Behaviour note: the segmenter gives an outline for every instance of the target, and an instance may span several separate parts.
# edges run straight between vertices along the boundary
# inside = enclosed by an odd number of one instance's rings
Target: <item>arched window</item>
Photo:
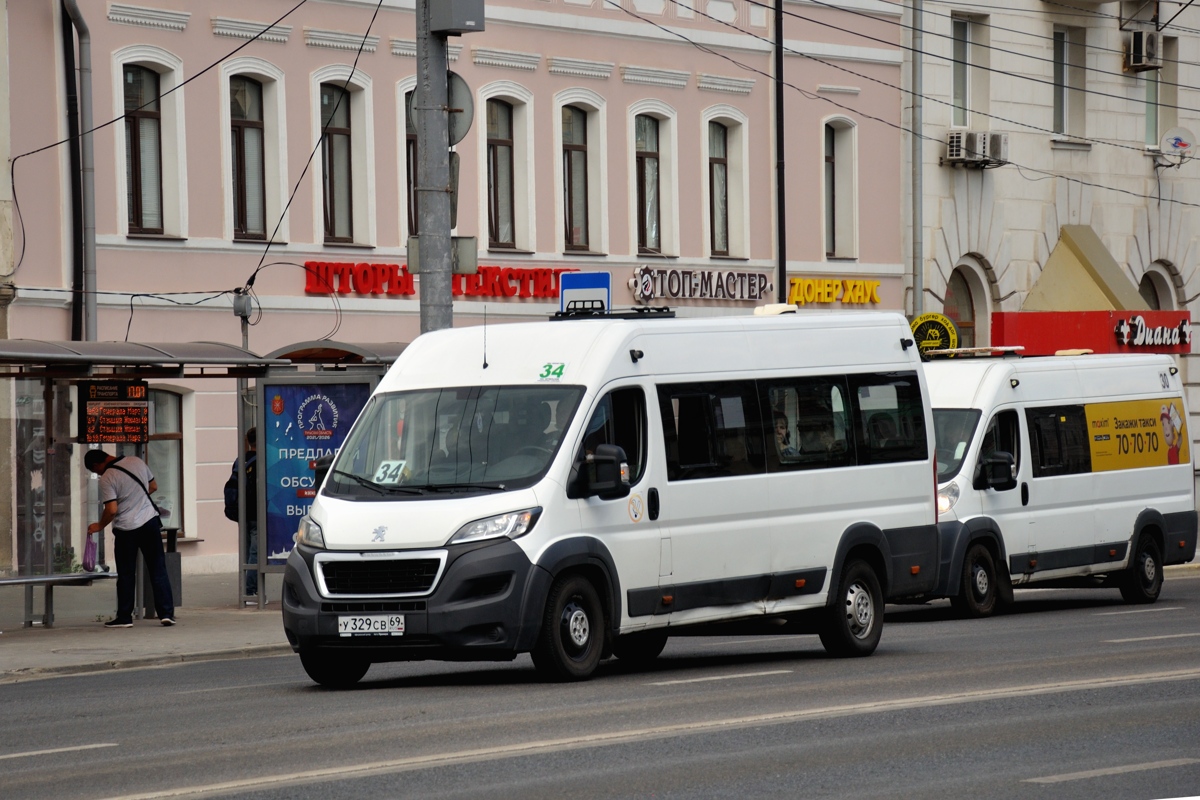
[[[417,133],[412,109],[416,90],[411,90],[405,93],[405,113],[406,181],[408,225],[409,236],[416,236],[419,231],[419,197],[416,191],[417,179],[418,152]]]
[[[1162,309],[1163,305],[1160,299],[1157,286],[1150,273],[1146,273],[1143,277],[1139,285],[1139,292],[1141,296],[1146,302],[1151,310],[1158,310]]]
[[[263,85],[258,81],[245,76],[235,76],[230,79],[230,114],[234,200],[234,237],[241,239],[264,239],[266,221],[263,98]]]
[[[958,346],[964,348],[974,347],[976,342],[975,329],[975,318],[973,298],[967,281],[961,270],[955,270],[951,276],[946,288],[944,314],[955,323],[959,333],[959,341]]]
[[[564,191],[564,215],[566,250],[585,250],[589,248],[588,203],[588,180],[587,113],[581,109],[570,105],[562,107],[562,132]]]
[[[163,233],[162,152],[162,123],[160,109],[160,88],[159,73],[141,66],[128,64],[124,66],[124,95],[126,150],[126,181],[128,228],[131,233]]]
[[[728,195],[729,182],[728,131],[727,127],[719,122],[709,121],[709,210],[711,239],[710,243],[712,255],[729,255],[729,218]]]
[[[508,102],[493,99],[487,101],[487,133],[489,224],[489,247],[515,248],[514,214],[514,155],[513,106]]]
[[[350,93],[340,86],[332,84],[322,84],[320,88],[323,166],[325,237],[326,242],[354,242],[351,178],[352,173],[351,104]]]
[[[635,116],[635,144],[637,195],[637,236],[639,252],[661,253],[659,186],[660,159],[659,148],[659,121],[648,115],[643,114]]]

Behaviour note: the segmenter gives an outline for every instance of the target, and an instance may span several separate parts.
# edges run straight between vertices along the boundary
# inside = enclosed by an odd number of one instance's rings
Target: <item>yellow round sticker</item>
[[[941,314],[935,313],[926,313],[912,320],[911,326],[919,351],[923,353],[930,350],[955,349],[958,345],[958,335],[956,327],[951,319]]]
[[[629,516],[632,522],[636,523],[641,521],[643,517],[645,509],[643,499],[640,494],[635,493],[630,495],[628,502],[628,510]]]

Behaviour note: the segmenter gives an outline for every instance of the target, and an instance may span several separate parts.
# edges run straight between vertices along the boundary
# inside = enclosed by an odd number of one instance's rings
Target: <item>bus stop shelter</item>
[[[99,577],[114,577],[111,573],[80,572],[73,554],[81,551],[88,523],[99,517],[94,482],[88,482],[90,493],[78,484],[81,451],[89,444],[81,431],[70,430],[83,401],[71,391],[78,383],[124,385],[148,380],[253,379],[290,366],[286,359],[262,356],[230,344],[210,342],[165,343],[97,342],[0,339],[0,379],[0,423],[0,453],[15,453],[15,459],[0,458],[0,485],[10,489],[0,496],[0,520],[12,520],[11,543],[0,542],[0,584],[23,584],[26,593],[25,626],[34,624],[33,587],[45,586],[45,608],[40,621],[45,627],[53,624],[53,586],[88,583]]]

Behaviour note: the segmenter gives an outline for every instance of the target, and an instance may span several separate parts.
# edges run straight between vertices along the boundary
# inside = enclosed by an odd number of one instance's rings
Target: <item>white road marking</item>
[[[94,744],[42,750],[0,755],[0,760],[28,757],[69,752],[74,752],[95,749],[114,747],[119,745],[116,743],[97,743]]]
[[[796,639],[800,634],[793,634],[795,635],[772,637],[756,637],[740,640],[709,642],[701,643],[701,646],[729,646],[753,644],[757,643],[790,640]]]
[[[1157,608],[1142,609],[1113,612],[1104,612],[1093,614],[1096,616],[1125,615],[1130,614],[1153,613],[1167,611],[1183,610],[1183,607],[1155,607]]]
[[[792,673],[794,670],[774,670],[752,673],[744,673],[688,679],[674,680],[648,683],[645,685],[658,686],[665,686],[717,681],[747,678]]]
[[[273,775],[264,775],[224,782],[197,785],[133,795],[120,795],[109,800],[152,800],[192,796],[229,794],[272,787],[357,778],[373,775],[551,753],[765,725],[791,723],[807,720],[841,717],[1087,690],[1106,689],[1173,681],[1200,680],[1200,668],[1104,678],[1087,679],[833,706],[788,710],[741,717],[722,718],[644,728],[627,729],[555,739],[511,743],[476,749],[442,752],[353,765],[346,765]]]
[[[1038,778],[1027,779],[1022,782],[1048,784],[1079,780],[1150,770],[1190,765],[1200,763],[1200,759],[1188,758],[1179,759],[1130,765],[1085,771]]]
[[[1120,643],[1137,642],[1180,638],[1195,637],[1200,636],[1200,633],[1185,633],[1181,634],[1164,635],[1130,638],[1108,640],[1104,640],[1104,643]]]
[[[172,692],[176,695],[185,695],[214,692],[224,692],[224,691],[272,686],[294,685],[296,681],[287,681],[285,682],[275,682],[228,686],[214,687],[202,689],[188,690]]]

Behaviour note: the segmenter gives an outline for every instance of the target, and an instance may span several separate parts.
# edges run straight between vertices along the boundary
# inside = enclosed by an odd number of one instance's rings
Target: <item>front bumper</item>
[[[445,660],[508,660],[531,648],[540,625],[543,600],[549,585],[549,574],[532,564],[516,543],[506,539],[493,542],[446,547],[447,559],[441,577],[428,595],[417,597],[380,596],[347,598],[320,595],[314,575],[313,557],[320,551],[298,545],[289,556],[285,571],[282,603],[285,632],[294,650],[341,650],[374,662],[434,659]],[[344,614],[399,613],[405,616],[403,636],[339,636],[338,617]]]

